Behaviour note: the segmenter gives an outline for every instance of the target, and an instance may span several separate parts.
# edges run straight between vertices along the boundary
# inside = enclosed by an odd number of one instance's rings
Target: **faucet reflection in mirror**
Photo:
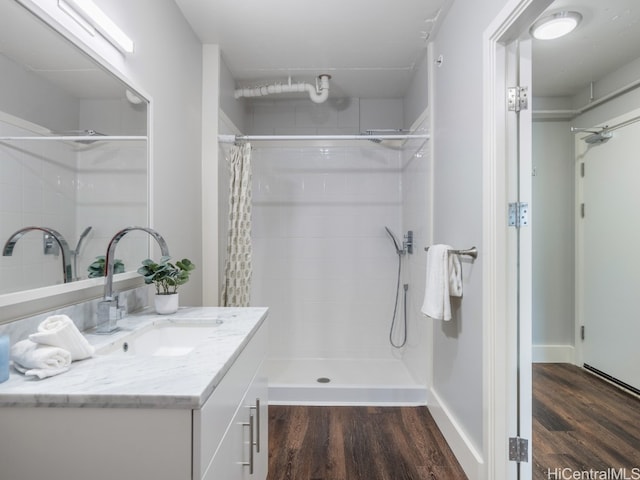
[[[125,235],[132,231],[137,230],[143,231],[149,234],[156,240],[160,247],[162,256],[170,256],[167,244],[163,237],[156,231],[150,228],[135,226],[125,228],[115,234],[109,243],[106,255],[106,260],[105,283],[103,300],[98,304],[97,315],[97,326],[96,333],[103,334],[109,334],[118,330],[117,321],[122,317],[122,311],[118,304],[118,298],[113,293],[113,281],[115,257],[115,250],[118,243]]]
[[[60,248],[62,257],[63,279],[64,283],[72,281],[73,274],[70,260],[71,254],[67,241],[65,239],[60,233],[53,229],[46,227],[29,226],[21,229],[12,234],[5,244],[3,250],[3,256],[12,256],[14,248],[18,240],[27,233],[31,231],[39,231],[43,232],[50,237],[54,239]]]

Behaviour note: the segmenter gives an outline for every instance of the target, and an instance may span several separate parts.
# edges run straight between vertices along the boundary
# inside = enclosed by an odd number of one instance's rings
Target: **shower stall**
[[[425,268],[424,246],[430,241],[430,157],[426,127],[423,123],[415,135],[398,135],[378,142],[366,141],[372,135],[328,136],[251,136],[252,190],[252,279],[251,306],[269,306],[270,338],[267,368],[270,404],[356,405],[425,405],[431,368],[430,362],[431,322],[419,314],[424,292]],[[415,245],[412,254],[399,254],[407,230],[412,230]],[[394,246],[385,227],[396,234],[398,247]]]

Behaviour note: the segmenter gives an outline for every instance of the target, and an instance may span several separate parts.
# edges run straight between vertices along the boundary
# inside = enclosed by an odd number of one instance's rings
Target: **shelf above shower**
[[[129,136],[125,135],[121,136],[109,135],[77,135],[72,136],[64,135],[54,135],[50,136],[8,136],[0,137],[0,141],[60,141],[83,142],[98,142],[121,141],[148,141],[148,136]]]

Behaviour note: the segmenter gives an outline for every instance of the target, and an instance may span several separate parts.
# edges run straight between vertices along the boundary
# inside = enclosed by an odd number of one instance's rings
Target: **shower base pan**
[[[375,406],[414,406],[427,404],[427,390],[425,386],[417,384],[400,360],[366,359],[318,359],[301,358],[297,359],[267,359],[267,371],[269,382],[269,404],[278,405],[308,405],[327,406],[350,405]]]

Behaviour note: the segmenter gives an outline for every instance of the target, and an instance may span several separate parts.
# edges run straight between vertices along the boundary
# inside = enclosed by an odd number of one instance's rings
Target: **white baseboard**
[[[484,478],[485,472],[484,473],[485,465],[481,453],[477,450],[473,443],[461,427],[458,422],[436,392],[430,388],[428,408],[437,425],[468,478],[472,480]]]
[[[533,345],[532,350],[532,359],[534,363],[568,363],[575,364],[575,348],[571,345]]]

